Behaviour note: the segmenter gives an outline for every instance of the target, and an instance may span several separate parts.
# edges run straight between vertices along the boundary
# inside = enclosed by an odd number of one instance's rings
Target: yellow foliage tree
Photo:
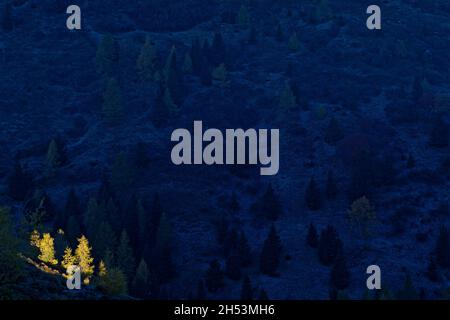
[[[72,249],[70,247],[66,247],[65,251],[64,252],[63,259],[61,263],[62,266],[66,269],[70,266],[76,265],[77,259],[77,258],[73,253]]]
[[[103,277],[107,275],[107,271],[106,266],[103,260],[101,260],[98,267],[98,275],[101,277]]]
[[[89,245],[88,239],[83,235],[78,240],[78,245],[75,251],[75,255],[77,260],[78,265],[81,269],[82,273],[86,275],[86,277],[85,281],[89,282],[89,279],[92,275],[94,271],[94,265],[93,263],[94,259],[91,255],[91,251],[92,249]]]
[[[40,251],[40,253],[38,257],[41,261],[45,263],[49,263],[55,265],[58,263],[57,259],[55,258],[54,239],[49,233],[44,233],[42,238],[39,241],[38,247]]]
[[[368,199],[364,196],[356,200],[352,203],[351,207],[348,211],[348,217],[352,225],[358,227],[364,236],[368,236],[370,234],[369,229],[372,224],[376,221],[376,213],[373,207]]]

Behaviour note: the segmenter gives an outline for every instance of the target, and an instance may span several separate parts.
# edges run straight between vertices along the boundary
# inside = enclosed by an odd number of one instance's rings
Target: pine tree
[[[415,166],[415,160],[413,154],[409,154],[407,162],[407,168],[410,169],[414,168]]]
[[[70,247],[66,247],[64,251],[63,260],[62,258],[61,265],[62,267],[67,270],[70,266],[72,266],[76,265],[77,261],[77,259],[72,250]]]
[[[127,278],[128,279],[132,279],[132,276],[135,270],[135,260],[133,254],[132,248],[130,246],[129,238],[126,231],[123,230],[120,238],[116,253],[116,264],[119,269],[123,271]]]
[[[251,265],[252,261],[252,253],[247,238],[244,233],[245,232],[240,232],[238,241],[237,252],[242,267],[247,267]]]
[[[343,290],[347,288],[350,284],[350,273],[347,267],[346,260],[344,255],[341,251],[338,256],[331,270],[330,277],[330,286],[338,290]]]
[[[259,292],[259,295],[258,300],[262,301],[266,301],[270,299],[269,298],[266,291],[262,288],[261,288]]]
[[[223,88],[224,88],[228,86],[230,82],[227,78],[228,78],[228,75],[227,70],[224,64],[222,63],[216,68],[212,71],[212,76],[214,80],[218,82],[220,87]]]
[[[205,275],[205,284],[208,291],[214,293],[220,290],[224,286],[223,279],[223,274],[219,261],[216,259],[211,262],[209,267]]]
[[[292,110],[296,105],[297,104],[296,99],[289,83],[290,82],[286,82],[285,86],[280,97],[279,104],[280,108],[284,111],[287,112]]]
[[[200,74],[203,61],[200,42],[198,38],[194,38],[190,51],[190,55],[192,62],[192,69],[194,73],[198,75]]]
[[[3,30],[7,32],[9,32],[13,30],[13,26],[12,9],[11,3],[7,2],[2,6],[0,14],[0,25]]]
[[[108,270],[106,275],[100,278],[98,284],[100,288],[105,294],[113,296],[119,296],[127,293],[127,283],[126,278],[124,274],[120,269],[116,268],[112,268]]]
[[[181,92],[181,82],[180,73],[178,69],[177,62],[177,58],[176,51],[175,47],[172,47],[171,51],[167,59],[164,70],[165,82],[165,89],[169,91],[170,96],[173,100],[173,102],[176,106],[180,102]]]
[[[183,63],[183,67],[182,69],[184,73],[189,74],[193,72],[193,63],[190,52],[186,52]]]
[[[122,96],[120,87],[117,81],[113,78],[108,80],[103,97],[103,104],[102,111],[104,119],[107,124],[111,126],[119,124],[119,123],[123,116],[122,103]]]
[[[78,245],[75,251],[75,253],[79,267],[81,268],[81,272],[86,276],[85,282],[89,283],[89,278],[93,275],[94,269],[94,259],[91,255],[92,248],[90,247],[88,239],[83,235],[78,240]]]
[[[135,171],[128,158],[124,152],[120,152],[116,157],[115,161],[112,168],[110,182],[113,189],[118,192],[126,190],[133,184],[135,176]]]
[[[247,275],[243,280],[241,290],[241,300],[247,300],[245,301],[253,300],[253,288],[249,277]]]
[[[46,166],[46,170],[50,172],[57,168],[61,165],[61,161],[57,143],[54,139],[49,143],[47,154],[45,166]]]
[[[333,171],[331,170],[329,170],[327,175],[326,190],[326,195],[328,199],[332,199],[335,198],[338,192],[338,188],[335,180]]]
[[[234,281],[240,280],[241,276],[241,262],[238,255],[236,254],[230,254],[226,260],[225,265],[225,272],[226,276],[232,280],[236,280]]]
[[[155,74],[158,69],[158,52],[156,48],[152,43],[149,37],[147,37],[137,60],[137,69],[141,80],[145,82],[147,81],[151,81],[155,80]]]
[[[336,145],[337,142],[343,138],[343,134],[340,126],[339,123],[335,117],[332,117],[325,131],[325,134],[324,141],[330,145]]]
[[[164,106],[168,115],[172,117],[177,115],[178,114],[180,110],[179,108],[174,101],[170,90],[168,89],[170,88],[165,88],[164,92],[163,101]]]
[[[289,50],[293,52],[297,52],[300,48],[300,42],[298,38],[296,33],[294,33],[289,39],[288,46]]]
[[[24,172],[22,167],[19,161],[17,160],[14,167],[12,174],[8,178],[8,193],[11,198],[17,201],[23,201],[31,190],[32,184],[32,177],[28,174]]]
[[[199,280],[197,286],[197,294],[196,299],[199,300],[204,300],[206,298],[206,294],[205,289],[204,282],[203,280]]]
[[[310,181],[307,188],[305,192],[305,202],[307,207],[311,210],[316,211],[320,209],[321,207],[321,201],[320,192],[316,184],[314,177],[311,177]]]
[[[91,237],[95,255],[98,257],[105,258],[108,249],[115,248],[116,242],[116,236],[110,225],[107,221],[102,221],[99,226],[97,230]]]
[[[395,297],[399,300],[418,300],[419,296],[417,291],[412,281],[410,274],[407,271],[405,278],[404,284],[402,289],[397,293],[397,297]]]
[[[318,255],[320,263],[326,266],[331,266],[336,260],[336,258],[342,249],[342,243],[337,234],[336,230],[332,226],[328,226],[326,229],[321,232],[321,235],[319,240]]]
[[[150,276],[147,264],[144,260],[141,260],[136,271],[135,276],[132,282],[131,289],[131,293],[137,297],[144,298],[148,296],[150,288]]]
[[[13,224],[11,223],[11,219],[9,209],[5,207],[0,207],[0,300],[4,299],[3,293],[5,294],[1,288],[8,288],[8,286],[16,284],[23,274],[23,261],[18,255],[20,244],[19,239],[15,236]],[[9,295],[7,291],[5,295]]]
[[[238,15],[237,13],[236,23],[242,27],[245,28],[247,28],[250,22],[250,15],[248,9],[245,5],[242,5],[239,10]]]
[[[270,183],[265,193],[262,197],[260,201],[260,215],[263,217],[273,221],[277,220],[282,213],[282,206],[280,201],[278,195],[276,195],[274,189]]]
[[[441,227],[436,244],[434,253],[436,258],[436,262],[438,266],[440,266],[444,268],[450,268],[450,239],[448,230],[444,227]]]
[[[449,131],[447,123],[444,121],[442,117],[437,117],[434,121],[432,125],[433,126],[430,135],[429,142],[430,146],[437,148],[446,148],[449,144]]]
[[[96,55],[96,62],[99,73],[104,75],[111,76],[114,70],[114,65],[118,62],[119,58],[119,47],[116,41],[112,35],[108,34],[103,36],[98,47]]]
[[[41,238],[39,242],[39,247],[40,253],[38,257],[41,261],[45,263],[49,263],[55,266],[58,262],[56,258],[55,259],[54,238],[48,233],[44,233]]]
[[[134,193],[129,199],[127,207],[125,211],[127,213],[127,217],[124,218],[124,227],[129,237],[131,247],[136,251],[134,252],[139,252],[140,238],[141,234],[140,233],[140,228],[139,221],[140,219],[138,209],[138,205],[139,201],[136,195]]]
[[[319,243],[319,241],[317,231],[313,224],[311,223],[308,230],[307,237],[306,241],[308,246],[309,246],[312,248],[317,248]]]
[[[361,198],[356,200],[352,203],[351,207],[348,211],[348,217],[351,225],[355,226],[360,229],[361,234],[366,237],[370,234],[370,228],[376,220],[376,213],[373,207],[365,196]]]
[[[264,243],[260,257],[260,271],[265,274],[272,276],[276,275],[276,272],[278,268],[281,252],[282,247],[281,242],[278,235],[274,225],[273,224],[267,238]]]
[[[54,229],[61,229],[65,230],[68,218],[69,217],[73,216],[81,219],[81,212],[79,200],[73,188],[71,188],[68,195],[64,208],[64,210],[58,212],[54,224]]]
[[[223,64],[224,65],[226,61],[226,46],[222,36],[221,33],[215,33],[211,49],[212,53],[212,61],[213,65],[219,65]]]

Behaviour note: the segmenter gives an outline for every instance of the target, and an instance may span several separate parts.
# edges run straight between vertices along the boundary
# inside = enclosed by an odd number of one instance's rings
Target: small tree
[[[40,253],[38,257],[42,262],[47,263],[51,263],[49,264],[56,265],[58,262],[56,258],[55,259],[54,238],[48,233],[44,233],[42,237],[39,241],[38,243],[38,247],[40,251]]]
[[[260,258],[260,271],[265,274],[272,276],[275,275],[278,268],[282,247],[281,242],[278,235],[274,225],[273,224],[263,246]]]
[[[434,252],[436,259],[436,264],[444,268],[449,268],[450,266],[450,238],[448,230],[444,227],[441,227],[436,244],[435,250]]]
[[[135,176],[135,171],[127,156],[124,152],[120,152],[117,156],[113,165],[111,175],[111,179],[110,181],[111,185],[115,191],[122,191],[127,189],[133,184]]]
[[[63,268],[67,270],[70,266],[72,266],[76,265],[77,261],[77,259],[72,250],[70,247],[66,247],[66,248],[64,251],[63,260],[62,258],[61,264]]]
[[[224,286],[223,279],[223,274],[219,261],[216,259],[211,262],[209,267],[207,271],[206,270],[205,281],[206,287],[210,292],[214,293],[218,291]]]
[[[130,246],[129,239],[127,234],[125,230],[122,231],[119,243],[116,254],[116,263],[118,267],[122,270],[127,277],[127,279],[132,279],[132,276],[135,270],[135,262],[132,250]]]
[[[13,225],[11,222],[9,209],[4,207],[0,207],[0,288],[0,292],[4,288],[6,288],[6,293],[8,296],[8,286],[16,284],[18,280],[23,274],[23,261],[18,255],[20,243],[18,238],[16,238]],[[3,292],[0,293],[0,301],[3,297]]]
[[[293,52],[297,52],[300,48],[300,42],[298,38],[296,33],[294,33],[289,39],[288,46],[289,50],[291,50]]]
[[[325,136],[324,138],[325,142],[331,145],[336,145],[337,142],[343,138],[343,134],[340,126],[339,123],[335,117],[332,117],[325,131]]]
[[[273,221],[277,220],[282,213],[282,207],[281,202],[278,196],[275,192],[271,184],[269,186],[257,205],[255,205],[259,208],[256,208],[261,216],[270,220]]]
[[[242,5],[239,10],[236,20],[237,24],[244,28],[247,28],[250,22],[250,15],[247,6],[243,5]]]
[[[115,268],[111,268],[106,274],[105,276],[99,278],[98,285],[103,292],[108,295],[115,296],[126,294],[127,290],[127,285],[126,278],[123,272],[119,269]]]
[[[110,79],[107,84],[103,97],[103,104],[102,111],[104,118],[105,122],[109,125],[115,125],[119,124],[120,120],[121,120],[123,115],[122,104],[122,96],[119,84],[115,79]]]
[[[91,255],[92,248],[90,247],[88,239],[83,235],[78,240],[78,245],[75,251],[76,259],[77,257],[77,262],[82,272],[86,276],[85,283],[89,283],[89,278],[93,275],[94,269],[94,265],[93,263],[94,259]]]
[[[362,235],[367,236],[371,233],[369,229],[372,224],[376,221],[376,213],[373,207],[365,196],[356,200],[352,203],[351,207],[348,211],[348,216],[351,225],[355,226],[360,229]]]
[[[253,298],[253,288],[249,277],[247,275],[243,280],[241,290],[241,300],[252,300]]]
[[[227,70],[224,64],[223,63],[213,70],[212,75],[213,79],[216,80],[221,88],[224,88],[228,86],[230,82],[227,78],[228,78],[228,75]]]
[[[326,195],[328,199],[332,199],[335,198],[338,192],[337,184],[336,183],[333,172],[331,169],[330,171],[328,171],[326,186]]]
[[[23,171],[23,169],[19,161],[16,161],[12,174],[8,177],[8,192],[9,196],[15,200],[20,201],[25,200],[26,196],[30,192],[32,184],[32,177]]]
[[[290,84],[287,81],[280,97],[279,104],[280,108],[285,112],[290,111],[296,106],[297,102],[296,103],[296,98],[291,88]]]
[[[186,52],[184,59],[183,66],[182,70],[187,74],[192,73],[193,69],[193,63],[190,52]]]
[[[321,232],[318,249],[318,254],[319,260],[323,265],[330,266],[335,262],[338,255],[342,250],[342,243],[338,236],[336,231],[334,227],[329,226]]]
[[[156,47],[152,43],[149,37],[147,37],[137,60],[137,66],[138,74],[142,81],[151,81],[155,80],[155,74],[158,69],[158,53]]]
[[[338,256],[332,269],[331,268],[330,279],[330,286],[335,289],[338,290],[343,290],[347,288],[349,286],[350,282],[350,273],[347,267],[346,261],[345,257],[342,252],[338,255]]]
[[[58,146],[55,140],[53,138],[50,143],[48,147],[46,162],[46,166],[47,170],[52,170],[60,166],[62,162],[61,163],[60,153],[58,149]]]
[[[149,291],[150,281],[150,276],[147,264],[144,260],[141,260],[136,271],[135,276],[132,282],[131,289],[131,293],[138,297],[144,298],[148,295]]]
[[[316,184],[314,177],[312,177],[305,192],[305,202],[307,207],[311,210],[316,211],[320,209],[321,207],[321,201],[320,192]]]
[[[103,36],[98,47],[96,55],[96,61],[99,74],[100,73],[109,76],[113,73],[114,66],[119,59],[119,47],[112,35],[108,34]]]
[[[309,246],[312,248],[317,248],[318,246],[319,241],[317,231],[313,224],[311,223],[308,230],[306,241],[308,246]]]

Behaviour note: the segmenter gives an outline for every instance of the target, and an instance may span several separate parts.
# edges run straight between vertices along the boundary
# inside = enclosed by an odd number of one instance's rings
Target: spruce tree
[[[370,228],[376,220],[376,213],[373,207],[370,202],[365,196],[361,198],[356,200],[352,203],[351,207],[348,211],[348,217],[351,225],[359,229],[361,234],[366,237],[370,235]]]
[[[189,74],[193,72],[193,63],[190,52],[186,52],[184,57],[182,70],[183,70],[184,73]]]
[[[174,105],[179,105],[181,94],[181,82],[180,73],[178,69],[177,62],[177,58],[176,51],[175,47],[172,47],[171,51],[168,57],[166,62],[164,71],[165,79],[165,87],[168,92],[173,100]]]
[[[192,69],[195,74],[200,75],[201,70],[203,61],[202,52],[200,42],[198,38],[194,38],[190,51],[190,57],[192,61]]]
[[[60,156],[60,153],[56,142],[53,138],[50,143],[48,147],[47,155],[45,164],[47,170],[52,170],[59,167],[62,163]]]
[[[100,277],[98,285],[101,291],[108,295],[115,296],[119,296],[127,293],[127,284],[126,277],[120,269],[116,268],[110,268],[104,277]]]
[[[225,264],[225,272],[226,276],[232,280],[236,281],[241,279],[241,262],[238,255],[234,253],[231,253],[227,258]]]
[[[251,265],[252,261],[252,253],[247,238],[244,233],[245,232],[240,232],[237,247],[237,253],[242,267],[247,267]]]
[[[262,288],[261,288],[259,292],[259,295],[258,300],[262,301],[266,301],[270,299],[269,298],[266,291]]]
[[[135,176],[135,171],[127,156],[124,152],[120,152],[116,157],[115,161],[112,168],[110,182],[113,189],[118,192],[126,190],[133,184]]]
[[[282,213],[282,207],[281,202],[278,196],[275,192],[271,184],[269,184],[268,188],[262,197],[260,201],[260,208],[259,208],[261,216],[270,220],[273,221],[277,220]]]
[[[436,264],[444,268],[450,268],[450,243],[449,234],[448,230],[444,227],[441,227],[440,230],[436,244],[434,253],[436,258]]]
[[[415,166],[415,160],[413,154],[409,154],[407,161],[407,168],[410,169],[414,168]]]
[[[0,207],[0,288],[7,288],[11,285],[15,285],[22,276],[23,276],[24,272],[23,260],[19,257],[18,253],[20,249],[21,244],[19,240],[15,235],[13,224],[11,218],[9,209],[5,207]],[[4,292],[0,292],[0,301],[3,297]]]
[[[128,279],[132,279],[133,274],[135,270],[135,261],[127,232],[124,229],[121,234],[120,238],[115,257],[116,257],[116,264],[119,269],[123,271],[127,278]]]
[[[347,267],[346,259],[342,251],[338,256],[331,270],[330,277],[330,286],[338,290],[343,290],[347,288],[350,284],[350,273]]]
[[[335,198],[338,193],[338,189],[337,184],[335,179],[334,174],[332,170],[329,170],[327,175],[326,190],[326,195],[328,199],[332,199]]]
[[[272,276],[276,275],[276,272],[278,268],[282,248],[280,240],[274,225],[272,225],[268,236],[263,245],[262,251],[260,257],[260,271],[265,274]]]
[[[28,174],[24,172],[22,167],[19,161],[17,160],[14,167],[12,174],[8,178],[8,193],[11,198],[17,201],[23,201],[26,197],[30,191],[32,186],[32,177]]]
[[[334,227],[329,226],[321,232],[321,235],[319,240],[318,255],[320,263],[326,266],[331,266],[335,261],[337,256],[342,249],[342,243],[338,236],[336,231]]]
[[[429,142],[430,146],[434,147],[435,148],[444,148],[448,146],[449,144],[449,133],[448,124],[444,121],[442,117],[437,117],[434,121],[432,125],[432,129],[430,135]]]
[[[113,126],[119,124],[123,116],[122,103],[122,96],[120,87],[118,83],[115,79],[109,79],[107,83],[103,97],[103,104],[102,111],[104,119],[107,125]]]
[[[280,97],[279,104],[280,108],[285,112],[291,111],[291,110],[295,108],[296,104],[297,104],[295,95],[294,94],[289,83],[290,82],[286,82],[285,86],[282,92]]]
[[[243,5],[240,8],[236,18],[236,23],[240,26],[244,28],[246,28],[249,26],[250,20],[250,15],[247,6]]]
[[[105,259],[108,249],[115,248],[116,242],[116,236],[110,225],[107,221],[102,221],[96,231],[91,237],[95,255],[100,258]]]
[[[147,37],[137,60],[137,66],[138,74],[141,80],[145,82],[147,81],[151,81],[155,80],[155,74],[158,69],[158,53],[156,48],[151,41],[149,37]]]
[[[10,2],[6,2],[2,7],[1,9],[0,16],[0,25],[4,32],[9,32],[13,30],[13,28],[12,7]]]
[[[300,47],[300,42],[298,38],[296,33],[295,33],[289,38],[288,47],[290,51],[295,52],[299,51]]]
[[[311,223],[308,230],[306,241],[308,246],[309,246],[312,248],[317,248],[319,243],[319,241],[317,231],[313,224]]]
[[[105,34],[102,38],[99,44],[96,55],[96,61],[98,72],[107,76],[111,76],[114,70],[115,65],[119,59],[119,47],[115,39],[109,34]]]
[[[200,69],[200,77],[201,83],[205,86],[211,86],[212,82],[211,68],[209,64],[209,63],[205,57],[203,57]]]
[[[241,300],[245,300],[250,301],[248,300],[253,300],[253,289],[249,276],[246,276],[243,280],[241,290]]]
[[[145,298],[148,296],[150,288],[150,276],[149,272],[148,267],[145,261],[141,259],[141,260],[135,273],[134,279],[133,280],[131,284],[131,288],[130,292],[135,296],[141,298]]]
[[[221,33],[215,33],[211,48],[212,56],[212,61],[213,65],[217,66],[223,64],[225,64],[226,60],[226,46],[222,36]]]
[[[223,280],[223,274],[219,261],[215,258],[210,264],[208,270],[206,271],[205,278],[205,285],[209,292],[214,293],[218,291],[223,288],[224,285]]]
[[[321,207],[321,201],[320,192],[316,184],[314,177],[311,177],[310,181],[307,188],[305,192],[305,202],[308,209],[315,211],[319,210]]]
[[[327,144],[332,145],[336,145],[337,142],[343,138],[343,135],[342,130],[339,124],[339,123],[335,117],[332,117],[325,131],[325,135],[324,139]]]

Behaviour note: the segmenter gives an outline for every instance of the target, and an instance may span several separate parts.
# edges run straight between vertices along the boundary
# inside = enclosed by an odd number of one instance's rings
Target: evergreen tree
[[[12,174],[8,177],[8,193],[11,198],[17,201],[23,201],[31,190],[32,186],[32,177],[28,174],[24,172],[22,167],[19,161],[17,160],[14,167]]]
[[[319,243],[319,241],[317,231],[313,224],[311,223],[309,227],[306,241],[308,246],[309,246],[312,248],[317,248]]]
[[[108,270],[106,275],[100,278],[98,283],[99,287],[105,294],[113,296],[117,296],[122,295],[127,293],[127,283],[126,278],[124,274],[120,269],[116,268],[112,268]]]
[[[139,201],[136,195],[132,195],[130,199],[126,210],[125,211],[127,216],[124,219],[124,227],[129,237],[131,247],[135,250],[139,250],[140,238],[141,234],[140,233],[139,221],[140,219],[138,209],[138,203]]]
[[[81,219],[81,212],[79,200],[73,188],[71,188],[68,195],[64,208],[64,210],[58,212],[54,224],[54,229],[61,229],[65,230],[68,218],[69,217],[73,216],[77,218]]]
[[[241,262],[238,255],[236,254],[230,254],[226,260],[225,267],[225,272],[226,276],[232,280],[240,280],[241,276]]]
[[[79,218],[75,216],[70,216],[67,221],[66,230],[66,235],[69,242],[69,243],[73,245],[76,244],[78,238],[82,232]]]
[[[123,116],[122,103],[122,96],[120,87],[118,83],[115,79],[109,79],[107,83],[103,97],[103,104],[102,111],[105,122],[109,125],[118,125]]]
[[[415,160],[413,155],[411,154],[409,154],[407,162],[407,168],[410,169],[414,168],[415,166]]]
[[[365,196],[361,198],[356,200],[352,203],[351,207],[348,211],[348,217],[350,221],[351,225],[355,226],[360,229],[361,234],[366,237],[370,234],[370,228],[376,220],[376,213],[373,207]]]
[[[237,249],[237,253],[242,267],[247,267],[251,265],[252,261],[252,253],[247,238],[243,232],[240,232],[238,242]]]
[[[208,291],[214,293],[220,290],[224,286],[223,279],[223,274],[219,261],[216,259],[211,262],[209,267],[205,275],[205,284]]]
[[[285,112],[290,111],[295,108],[296,104],[297,104],[296,99],[289,83],[290,82],[286,82],[285,86],[280,97],[279,104],[280,108]]]
[[[258,41],[258,34],[255,28],[255,27],[252,26],[249,32],[248,39],[248,43],[251,45],[253,45],[257,43]]]
[[[253,288],[249,277],[247,275],[243,280],[241,290],[241,300],[245,300],[250,301],[248,300],[253,300]]]
[[[180,102],[181,92],[181,82],[180,73],[178,69],[177,63],[177,59],[176,50],[173,46],[167,60],[164,71],[165,79],[165,88],[168,92],[173,100],[173,101],[176,106]]]
[[[193,72],[193,63],[190,52],[186,52],[184,57],[182,70],[183,70],[184,73],[189,74]]]
[[[277,26],[276,33],[275,37],[278,42],[282,42],[284,40],[284,36],[283,31],[281,24],[278,24]]]
[[[124,152],[120,152],[116,157],[115,161],[112,168],[111,175],[111,179],[110,181],[111,185],[115,191],[122,191],[126,190],[133,184],[135,176],[135,171],[128,158]]]
[[[105,259],[108,249],[115,248],[116,242],[116,237],[110,225],[107,221],[102,221],[96,231],[91,237],[94,250],[93,250],[96,256]]]
[[[13,30],[13,26],[12,9],[11,3],[7,2],[2,6],[0,14],[0,25],[2,29],[6,32],[9,32]]]
[[[65,239],[65,234],[63,230],[61,229],[57,229],[56,232],[54,239],[55,255],[56,260],[61,261],[63,260],[64,254],[65,249],[69,244],[66,238]]]
[[[135,167],[140,169],[145,168],[147,167],[150,161],[150,158],[148,152],[148,148],[147,146],[144,142],[140,141],[135,144],[135,145],[131,153],[132,154],[131,158],[131,162]]]
[[[397,294],[397,299],[400,300],[418,300],[419,296],[417,291],[412,281],[411,277],[409,273],[406,273],[405,279],[403,287]]]
[[[237,13],[236,23],[241,26],[241,27],[246,28],[249,26],[250,20],[250,15],[247,6],[243,5],[242,5],[239,10],[238,15]]]
[[[151,42],[149,37],[147,37],[137,60],[137,68],[139,76],[142,81],[151,81],[155,80],[155,74],[157,71],[159,66],[158,59],[158,52],[156,48],[152,42]]]
[[[263,217],[273,221],[277,220],[282,213],[282,206],[280,201],[278,195],[276,195],[274,189],[270,183],[268,187],[260,202],[260,215]]]
[[[165,88],[164,92],[163,101],[164,106],[166,110],[166,112],[164,112],[170,116],[174,116],[177,115],[180,109],[179,108],[175,103],[170,90],[168,89],[170,88]]]
[[[305,198],[306,206],[311,210],[316,211],[320,209],[321,207],[321,201],[320,192],[316,184],[314,177],[311,177],[311,178],[305,193]]]
[[[198,38],[195,38],[192,44],[190,51],[190,57],[192,61],[192,69],[194,73],[198,75],[201,73],[203,60],[201,47],[200,42]]]
[[[426,274],[429,280],[433,282],[439,282],[440,277],[439,274],[438,267],[436,263],[435,259],[431,259],[428,265]]]
[[[438,266],[440,266],[444,268],[450,268],[450,243],[449,234],[448,230],[444,227],[441,227],[437,240],[434,253],[436,258],[436,262]]]
[[[150,281],[150,276],[149,272],[148,267],[145,261],[141,259],[141,260],[136,271],[131,287],[131,293],[137,297],[143,298],[147,297],[149,293]]]
[[[337,234],[336,230],[332,226],[328,226],[325,230],[322,231],[319,241],[318,254],[319,260],[323,265],[328,266],[332,265],[335,261],[339,253],[342,249],[342,243]]]
[[[343,138],[343,134],[340,126],[336,118],[332,117],[325,132],[325,136],[324,138],[325,142],[331,145],[336,145],[337,142]]]
[[[348,287],[350,283],[350,273],[347,267],[346,260],[344,255],[341,251],[341,253],[339,253],[333,266],[331,270],[330,277],[330,286],[338,290],[343,290],[347,288],[349,288]]]
[[[228,75],[227,70],[224,64],[222,63],[216,68],[212,71],[212,76],[214,80],[218,82],[220,87],[223,88],[227,87],[228,86],[230,81],[227,79]]]
[[[116,264],[119,269],[123,271],[127,279],[132,279],[132,276],[135,270],[135,260],[133,254],[132,248],[130,246],[129,238],[126,231],[123,230],[120,238],[118,247],[116,253]]]
[[[209,64],[209,63],[205,57],[203,57],[202,63],[200,69],[200,77],[201,83],[205,86],[211,86],[212,82],[211,68]]]
[[[226,46],[222,36],[221,33],[215,33],[211,49],[212,55],[212,62],[215,66],[223,64],[224,65],[226,61]]]
[[[295,52],[299,51],[300,47],[300,42],[298,38],[296,33],[294,33],[289,39],[288,46],[289,50],[293,51],[291,52]]]
[[[434,121],[432,125],[433,126],[430,135],[429,142],[432,147],[439,148],[446,148],[449,144],[449,131],[447,123],[444,121],[442,117],[437,117]]]
[[[199,280],[197,286],[197,294],[196,299],[199,300],[204,300],[206,298],[206,294],[205,289],[204,282],[203,280]]]
[[[337,184],[336,183],[333,172],[332,170],[329,170],[327,175],[326,190],[326,195],[328,199],[332,199],[335,198],[338,192]]]
[[[59,167],[62,163],[60,156],[58,146],[55,140],[53,138],[50,143],[48,147],[47,155],[45,164],[48,171],[51,171]]]
[[[231,198],[229,206],[229,209],[232,214],[236,214],[240,209],[240,205],[235,192],[232,192]]]
[[[8,293],[8,287],[16,284],[23,274],[23,261],[18,255],[20,244],[19,240],[15,235],[13,225],[11,222],[9,209],[0,206],[0,300],[7,299]],[[6,289],[6,293],[2,290]],[[3,297],[5,293],[6,297]]]
[[[262,301],[266,301],[270,299],[269,298],[266,291],[262,288],[261,288],[259,292],[259,295],[258,300]]]
[[[94,269],[94,262],[93,264],[94,259],[91,255],[92,248],[90,247],[88,239],[83,235],[78,240],[78,245],[75,251],[76,256],[78,265],[81,269],[81,272],[86,276],[85,283],[89,283],[89,278],[93,275]]]
[[[57,214],[57,212],[53,203],[53,202],[47,193],[42,190],[37,189],[34,193],[32,197],[25,205],[25,216],[29,222],[33,218],[38,217],[41,223],[52,221]]]
[[[119,47],[115,39],[109,34],[105,34],[102,38],[98,47],[96,55],[96,62],[99,73],[109,76],[111,76],[114,70],[114,65],[118,62],[119,58]]]
[[[264,243],[261,254],[260,259],[260,271],[265,274],[272,276],[276,275],[276,272],[278,268],[281,252],[282,247],[281,242],[278,235],[274,225],[273,224],[267,238]]]

